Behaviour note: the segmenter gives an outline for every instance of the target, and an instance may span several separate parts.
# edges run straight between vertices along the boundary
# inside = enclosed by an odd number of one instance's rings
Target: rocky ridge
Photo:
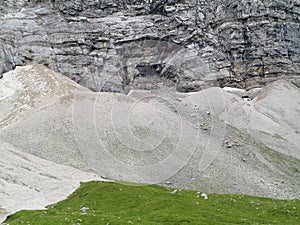
[[[21,1],[8,0],[3,3],[0,9],[0,74],[13,69],[17,65],[26,65],[32,63],[42,64],[69,77],[79,83],[95,91],[127,92],[133,89],[151,89],[171,87],[183,92],[194,91],[213,86],[227,86],[243,88],[251,88],[263,85],[279,78],[284,78],[299,86],[300,56],[300,35],[299,31],[300,5],[298,0],[258,0],[254,1],[244,0],[240,1],[218,0],[211,1],[199,0],[159,0],[155,1],[87,0],[47,0]]]

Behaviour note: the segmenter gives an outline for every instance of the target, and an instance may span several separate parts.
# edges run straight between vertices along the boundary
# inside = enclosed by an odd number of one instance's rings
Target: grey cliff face
[[[47,0],[24,1],[9,0],[2,3],[0,10],[0,75],[18,65],[37,63],[43,64],[71,78],[77,82],[95,91],[127,92],[132,89],[150,89],[164,87],[173,87],[182,92],[194,91],[211,86],[230,86],[244,88],[250,88],[260,86],[277,79],[284,78],[300,86],[300,0],[243,0],[239,1],[225,0],[206,1],[202,0],[150,0],[146,1],[124,0]]]

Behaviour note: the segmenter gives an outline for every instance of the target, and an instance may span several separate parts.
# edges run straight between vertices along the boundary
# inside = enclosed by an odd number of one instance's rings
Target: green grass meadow
[[[203,199],[196,191],[181,190],[174,194],[171,193],[174,189],[153,185],[143,186],[109,182],[93,182],[85,183],[65,200],[53,205],[49,206],[47,210],[41,210],[31,211],[23,210],[9,217],[4,224],[17,225],[23,224],[32,225],[77,225],[81,224],[90,225],[101,225],[143,224],[147,225],[162,224],[196,224],[194,225],[209,224],[213,225],[222,224],[273,224],[296,225],[300,225],[300,200],[279,200],[241,195],[229,195],[209,194],[207,200]],[[86,210],[82,210],[83,207],[89,208]]]

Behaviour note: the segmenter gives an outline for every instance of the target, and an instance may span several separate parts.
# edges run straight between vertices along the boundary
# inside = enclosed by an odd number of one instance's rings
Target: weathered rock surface
[[[175,87],[178,91],[189,92],[212,86],[230,86],[244,88],[256,87],[280,78],[286,79],[299,86],[300,82],[300,27],[299,23],[300,13],[300,5],[298,0],[259,0],[255,1],[243,0],[239,1],[219,0],[210,1],[200,0],[159,0],[155,1],[115,0],[47,0],[21,1],[9,0],[3,2],[0,11],[0,74],[12,69],[17,65],[26,65],[30,63],[40,63],[71,78],[84,86],[96,91],[127,92],[132,89],[153,89],[161,87]]]

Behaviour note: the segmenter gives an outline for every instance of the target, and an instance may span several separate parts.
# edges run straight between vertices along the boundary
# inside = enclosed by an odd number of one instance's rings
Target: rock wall
[[[17,65],[36,63],[43,64],[71,78],[81,84],[95,91],[127,92],[132,89],[154,89],[162,87],[174,87],[179,91],[186,92],[198,90],[211,86],[228,86],[244,88],[256,87],[280,78],[284,78],[300,86],[300,0],[242,0],[238,1],[226,0],[141,0],[36,0],[32,1],[18,0],[9,0],[2,3],[0,10],[0,74],[12,69]]]

